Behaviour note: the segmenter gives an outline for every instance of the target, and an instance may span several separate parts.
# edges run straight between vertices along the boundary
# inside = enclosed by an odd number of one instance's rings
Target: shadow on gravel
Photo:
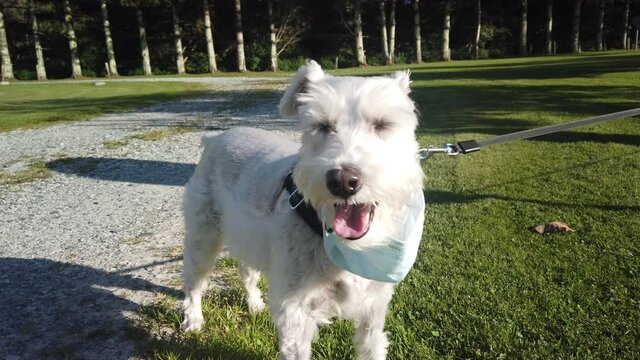
[[[127,275],[107,272],[91,267],[43,259],[0,258],[0,297],[2,304],[0,308],[0,354],[9,357],[14,355],[18,358],[99,358],[104,357],[127,358],[134,349],[128,335],[129,323],[124,313],[137,311],[140,305],[113,294],[108,288],[117,288],[140,291],[158,292],[178,297],[179,291],[166,287],[156,285],[145,280]],[[107,349],[115,349],[116,353],[111,354]]]
[[[160,161],[118,158],[108,158],[78,157],[76,158],[64,158],[51,161],[46,164],[49,169],[66,174],[102,180],[136,183],[175,186],[182,186],[189,180],[195,169],[196,164],[191,164]]]

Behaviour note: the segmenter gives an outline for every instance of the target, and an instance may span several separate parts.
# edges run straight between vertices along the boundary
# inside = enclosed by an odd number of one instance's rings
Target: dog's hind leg
[[[185,296],[183,304],[184,316],[183,328],[187,331],[196,331],[201,329],[204,323],[201,306],[202,293],[206,290],[208,277],[223,246],[220,230],[219,217],[213,211],[211,204],[212,200],[206,188],[204,181],[195,177],[186,185],[184,201],[185,230],[183,267],[183,289]]]
[[[239,267],[239,273],[241,278],[243,282],[246,293],[246,299],[250,313],[254,314],[258,313],[264,309],[265,304],[262,298],[262,294],[260,290],[257,285],[260,278],[260,272],[246,265],[240,264]]]

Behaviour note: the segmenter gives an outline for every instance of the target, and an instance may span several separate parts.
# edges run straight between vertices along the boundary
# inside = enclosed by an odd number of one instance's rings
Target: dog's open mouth
[[[371,204],[342,204],[338,205],[335,205],[335,213],[332,224],[333,231],[339,236],[345,239],[352,240],[356,240],[361,238],[369,232],[370,225],[373,219],[374,211],[375,207]]]

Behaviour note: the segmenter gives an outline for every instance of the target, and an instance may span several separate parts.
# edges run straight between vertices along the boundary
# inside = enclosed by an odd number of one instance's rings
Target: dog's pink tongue
[[[335,208],[335,214],[332,225],[336,234],[345,239],[356,239],[362,237],[367,232],[370,220],[371,206],[369,205],[360,204],[358,205],[340,205]]]

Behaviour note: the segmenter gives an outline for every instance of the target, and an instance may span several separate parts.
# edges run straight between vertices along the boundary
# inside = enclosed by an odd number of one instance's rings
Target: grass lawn
[[[389,359],[531,358],[546,359],[640,359],[640,120],[636,117],[607,123],[540,138],[491,147],[474,154],[452,158],[437,157],[424,162],[428,208],[424,236],[418,261],[406,280],[400,284],[391,305],[386,327],[390,335]],[[418,135],[421,145],[476,139],[640,106],[640,55],[631,51],[567,56],[441,63],[412,66],[413,96],[422,114]],[[145,340],[144,354],[158,358],[264,359],[277,357],[275,330],[267,314],[249,316],[233,262],[225,261],[219,270],[231,285],[229,289],[213,291],[205,299],[206,328],[202,333],[185,335],[177,330],[181,321],[177,298],[167,298],[141,310],[142,319],[132,330]],[[313,349],[315,359],[353,359],[352,326],[340,321],[322,329]],[[557,220],[568,223],[577,232],[543,236],[530,232],[533,225]],[[387,72],[390,68],[368,68],[338,72],[342,74],[366,74]]]
[[[173,100],[177,98],[196,93],[202,89],[202,85],[190,83],[166,82],[147,82],[131,83],[109,82],[104,86],[95,86],[92,82],[74,83],[59,83],[53,82],[45,84],[27,83],[14,84],[0,87],[0,132],[13,130],[19,128],[27,128],[57,124],[62,122],[89,119],[105,113],[123,111],[151,104]]]

